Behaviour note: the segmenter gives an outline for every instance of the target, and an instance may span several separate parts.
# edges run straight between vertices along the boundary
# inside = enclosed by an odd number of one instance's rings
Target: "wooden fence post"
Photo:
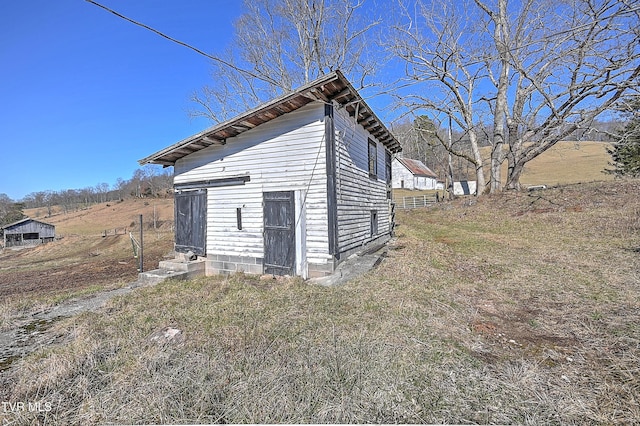
[[[139,272],[142,273],[143,271],[143,219],[143,215],[141,214],[139,215],[140,229],[140,243],[139,264]]]

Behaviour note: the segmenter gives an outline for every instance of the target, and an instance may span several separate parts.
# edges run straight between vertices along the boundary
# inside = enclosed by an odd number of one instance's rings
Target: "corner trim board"
[[[336,158],[335,135],[334,112],[334,108],[332,104],[325,104],[325,124],[326,158],[327,188],[328,233],[329,254],[332,255],[335,259],[339,259],[340,255],[339,251],[338,234],[337,202],[336,183]]]

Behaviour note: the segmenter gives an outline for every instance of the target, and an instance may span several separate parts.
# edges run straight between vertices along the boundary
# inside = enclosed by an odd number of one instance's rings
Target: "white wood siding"
[[[250,181],[241,186],[231,186],[208,189],[207,224],[207,254],[214,254],[262,258],[264,249],[262,193],[266,191],[297,191],[305,201],[306,222],[305,245],[307,262],[325,264],[329,258],[328,249],[326,185],[326,153],[324,135],[324,104],[312,103],[298,110],[284,115],[233,138],[228,139],[226,145],[209,147],[191,154],[176,162],[174,184],[250,175]],[[237,229],[236,208],[242,208],[242,230]]]
[[[361,246],[374,239],[390,232],[389,202],[386,197],[385,154],[384,145],[376,140],[343,109],[335,108],[335,114],[337,177],[338,234],[340,253]],[[368,157],[368,143],[370,137],[377,143],[377,179],[369,178]],[[371,210],[377,211],[378,219],[378,233],[371,237]]]
[[[392,162],[392,187],[397,188],[414,189],[414,175],[402,164],[398,160],[394,158]]]

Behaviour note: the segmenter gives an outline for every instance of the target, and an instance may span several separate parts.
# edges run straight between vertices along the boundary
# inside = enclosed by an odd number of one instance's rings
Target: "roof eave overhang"
[[[216,125],[189,137],[138,161],[140,165],[151,164],[157,164],[165,166],[173,166],[177,160],[195,152],[213,145],[226,145],[226,140],[290,112],[298,109],[314,101],[330,102],[334,101],[343,106],[351,116],[389,149],[393,153],[401,151],[400,144],[368,106],[358,93],[340,71],[334,71],[289,93],[276,98],[227,121]]]

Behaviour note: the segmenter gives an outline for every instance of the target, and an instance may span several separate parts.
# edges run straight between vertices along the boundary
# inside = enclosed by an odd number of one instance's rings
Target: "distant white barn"
[[[190,251],[206,259],[206,274],[241,272],[298,275],[306,278],[330,275],[340,262],[351,254],[368,246],[387,242],[393,229],[391,203],[391,159],[402,147],[341,73],[335,71],[290,93],[179,142],[139,161],[141,165],[152,163],[174,167],[176,237],[175,246],[178,252]]]
[[[443,189],[438,184],[438,176],[426,166],[422,162],[418,160],[402,158],[394,158],[392,165],[392,185],[394,189],[428,190]]]

